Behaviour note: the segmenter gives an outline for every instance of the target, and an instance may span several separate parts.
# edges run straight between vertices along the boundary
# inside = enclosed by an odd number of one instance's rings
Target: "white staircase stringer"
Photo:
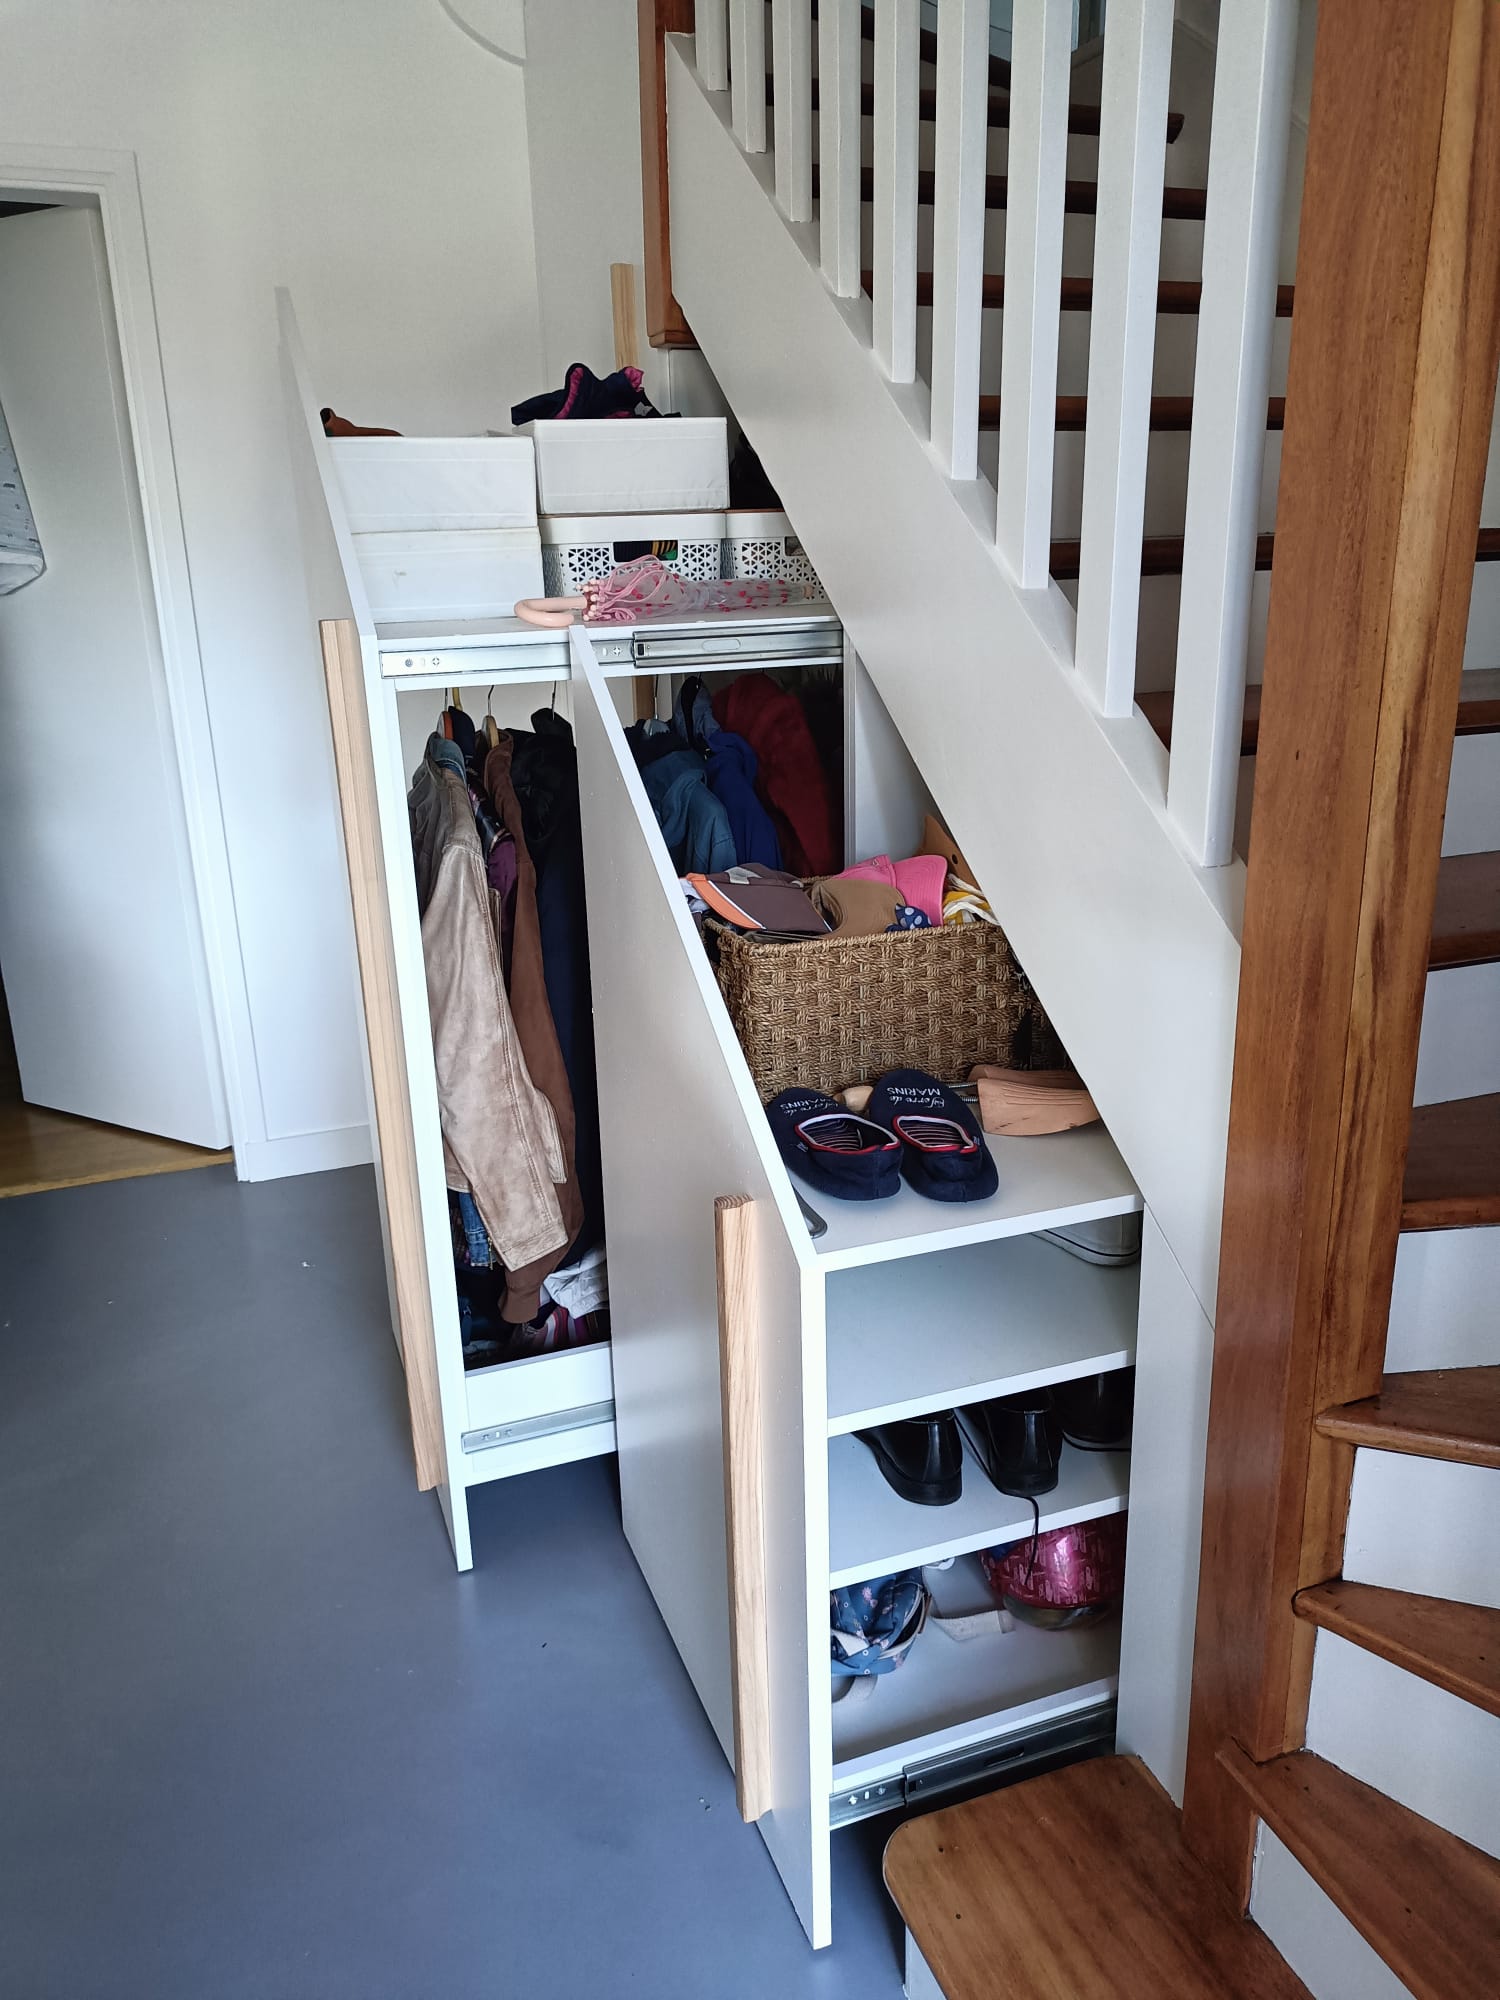
[[[1085,703],[1066,646],[1067,607],[1057,590],[1019,593],[976,524],[980,487],[950,483],[910,415],[918,398],[883,381],[871,354],[868,309],[834,299],[819,273],[815,229],[788,225],[775,208],[763,165],[742,155],[716,102],[703,93],[681,41],[668,38],[669,150],[674,291],[731,406],[752,439],[915,762],[989,895],[1201,1304],[1213,1317],[1239,958],[1237,928],[1243,869],[1197,870],[1177,845],[1165,819],[1166,758],[1139,713],[1104,725]]]

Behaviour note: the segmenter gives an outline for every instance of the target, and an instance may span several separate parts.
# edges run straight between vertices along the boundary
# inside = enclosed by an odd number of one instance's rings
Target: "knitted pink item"
[[[818,599],[817,586],[770,579],[686,579],[671,570],[656,557],[646,556],[618,566],[600,581],[587,583],[579,596],[519,600],[514,614],[525,622],[547,628],[566,628],[580,613],[585,623],[620,624],[655,616],[679,616],[708,611],[749,611]]]
[[[941,856],[919,855],[894,864],[888,855],[881,855],[843,870],[843,878],[881,882],[895,889],[903,903],[921,910],[933,926],[943,922],[942,902],[947,872],[946,860]]]

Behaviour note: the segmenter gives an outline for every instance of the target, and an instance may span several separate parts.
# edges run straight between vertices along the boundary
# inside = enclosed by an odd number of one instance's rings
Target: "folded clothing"
[[[748,741],[758,761],[757,792],[775,824],[786,865],[803,877],[833,874],[842,855],[839,817],[805,712],[797,698],[763,673],[748,672],[713,696],[713,710],[722,726]]]
[[[569,365],[562,390],[544,392],[512,407],[511,420],[514,425],[540,420],[652,417],[661,415],[644,395],[642,370],[628,366],[600,379],[582,362]]]
[[[811,900],[836,934],[845,937],[876,935],[892,928],[902,899],[894,886],[875,880],[838,876],[823,878],[808,885]]]
[[[933,926],[943,922],[943,895],[948,863],[940,856],[920,855],[895,863],[888,855],[880,855],[845,869],[834,881],[866,881],[887,884],[895,893],[892,903],[918,908]]]

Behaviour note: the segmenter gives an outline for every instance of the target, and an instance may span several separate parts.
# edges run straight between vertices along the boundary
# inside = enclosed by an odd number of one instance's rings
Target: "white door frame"
[[[245,1147],[265,1138],[248,995],[240,943],[178,488],[136,156],[132,151],[10,144],[0,139],[0,196],[70,204],[96,200],[101,216],[161,648],[167,704],[180,783],[231,1137],[239,1163]]]

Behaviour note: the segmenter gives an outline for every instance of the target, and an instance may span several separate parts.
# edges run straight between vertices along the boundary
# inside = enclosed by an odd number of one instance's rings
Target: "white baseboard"
[[[236,1173],[242,1181],[259,1181],[371,1164],[374,1155],[369,1125],[362,1123],[344,1127],[245,1143],[235,1148]]]

